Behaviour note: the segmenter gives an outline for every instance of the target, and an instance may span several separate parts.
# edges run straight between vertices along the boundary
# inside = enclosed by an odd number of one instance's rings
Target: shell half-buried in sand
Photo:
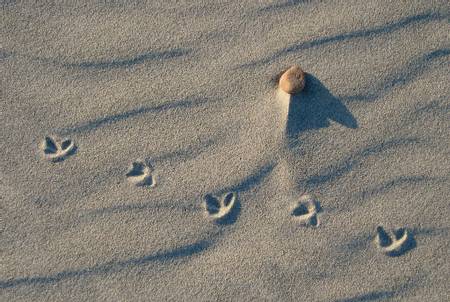
[[[298,65],[294,65],[286,70],[281,76],[279,80],[279,87],[285,92],[289,94],[294,94],[298,93],[303,90],[303,89],[305,85],[305,74],[303,70]]]

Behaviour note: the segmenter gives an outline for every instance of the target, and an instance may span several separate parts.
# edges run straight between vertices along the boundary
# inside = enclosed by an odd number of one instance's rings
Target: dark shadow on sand
[[[120,261],[112,261],[91,267],[63,271],[51,275],[41,276],[35,276],[16,278],[5,280],[0,280],[0,289],[12,288],[20,286],[26,286],[49,285],[68,279],[85,277],[112,273],[154,262],[160,262],[173,261],[182,258],[184,258],[198,254],[204,251],[214,243],[212,240],[204,239],[181,247],[166,251],[145,255],[141,257],[128,259]]]
[[[430,186],[431,184],[439,186],[448,182],[448,177],[432,177],[425,175],[406,175],[404,176],[400,176],[384,182],[372,185],[371,187],[367,187],[359,192],[353,192],[351,197],[361,200],[368,201],[372,198],[386,193],[396,188],[403,186],[415,187],[416,186],[424,186],[422,187]]]
[[[201,209],[192,204],[185,204],[172,202],[168,202],[164,203],[159,201],[152,200],[151,202],[139,203],[120,204],[114,206],[96,209],[86,211],[80,215],[80,219],[90,219],[100,217],[104,217],[107,215],[112,215],[119,214],[125,212],[133,212],[152,211],[156,209],[166,209],[172,211],[176,210],[181,211],[187,213],[195,212]]]
[[[158,51],[154,51],[148,52],[129,58],[124,58],[112,59],[101,61],[86,61],[75,63],[60,63],[63,67],[70,68],[93,69],[107,69],[124,68],[128,68],[132,67],[136,65],[142,64],[148,61],[163,60],[171,59],[183,56],[185,56],[190,53],[190,50],[182,49],[171,49],[173,50]],[[59,62],[54,61],[55,65]]]
[[[238,183],[230,187],[227,187],[219,193],[224,193],[228,191],[240,192],[249,190],[257,186],[263,182],[270,174],[273,170],[276,164],[272,162],[268,162],[261,166],[256,170]]]
[[[258,12],[266,12],[277,11],[277,10],[290,8],[311,2],[310,0],[286,0],[284,1],[268,5],[258,9]]]
[[[217,195],[224,194],[228,192],[236,192],[236,200],[234,206],[226,216],[214,222],[219,225],[229,225],[234,224],[237,220],[240,214],[241,210],[241,205],[239,197],[239,193],[245,191],[249,190],[261,184],[270,174],[273,170],[276,164],[269,162],[260,167],[255,171],[249,175],[244,179],[238,183],[232,186],[220,191]]]
[[[355,129],[358,127],[357,120],[340,100],[336,97],[313,75],[307,74],[306,77],[305,89],[297,95],[293,95],[290,102],[286,128],[286,133],[289,138],[296,138],[301,132],[309,130],[324,128],[330,126],[330,119],[348,128]]]
[[[116,114],[106,116],[82,123],[71,127],[60,129],[58,133],[62,135],[70,135],[68,134],[87,132],[96,130],[107,125],[113,124],[127,119],[136,117],[144,114],[151,113],[156,113],[163,112],[168,110],[177,109],[185,109],[203,105],[203,104],[207,103],[208,100],[201,98],[186,98],[154,106],[142,106],[131,110]]]
[[[337,300],[334,302],[362,302],[375,301],[379,301],[387,299],[389,299],[395,296],[395,292],[393,291],[375,291],[355,297]]]
[[[446,57],[450,56],[450,48],[441,48],[424,54],[415,58],[391,74],[388,74],[376,84],[365,89],[365,92],[358,93],[350,95],[342,95],[341,98],[347,102],[372,102],[387,94],[396,88],[407,84],[413,81],[418,77],[435,66],[445,67],[445,64],[433,65],[436,61],[441,60]]]
[[[421,278],[416,276],[412,277],[405,278],[405,282],[398,285],[393,288],[391,287],[387,290],[381,290],[369,291],[356,296],[340,299],[334,300],[334,302],[358,302],[387,301],[391,301],[393,297],[398,297],[400,296],[404,298],[411,294],[411,290],[418,287]]]
[[[411,138],[405,138],[401,137],[399,138],[395,138],[384,142],[373,144],[352,153],[336,163],[333,163],[329,166],[323,169],[317,174],[311,175],[302,182],[302,185],[312,190],[326,183],[332,182],[349,173],[369,156],[376,156],[385,151],[399,148],[412,147],[417,147],[418,144],[423,143],[418,139],[413,137]]]
[[[420,14],[409,16],[399,20],[390,22],[386,24],[349,32],[342,33],[330,36],[323,36],[312,40],[300,41],[277,51],[262,59],[252,61],[239,66],[242,68],[246,68],[263,65],[293,53],[297,53],[301,51],[309,49],[346,41],[363,38],[368,39],[387,34],[418,24],[423,24],[437,21],[448,18],[448,14],[442,14],[432,11],[431,11]]]

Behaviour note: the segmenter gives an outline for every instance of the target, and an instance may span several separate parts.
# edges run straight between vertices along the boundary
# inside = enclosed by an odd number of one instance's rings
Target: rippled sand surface
[[[445,301],[448,296],[449,257],[450,135],[450,11],[447,1],[208,1],[99,1],[95,3],[39,1],[1,1],[0,31],[0,301],[320,301],[348,302],[383,301]],[[277,90],[274,78],[284,68],[298,63],[307,73],[305,90],[294,97]]]

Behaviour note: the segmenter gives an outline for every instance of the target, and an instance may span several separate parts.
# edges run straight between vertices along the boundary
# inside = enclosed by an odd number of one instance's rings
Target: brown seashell
[[[298,65],[294,65],[285,71],[281,76],[279,80],[279,87],[284,91],[289,94],[294,94],[298,93],[303,90],[303,89],[305,85],[305,74],[303,70]]]

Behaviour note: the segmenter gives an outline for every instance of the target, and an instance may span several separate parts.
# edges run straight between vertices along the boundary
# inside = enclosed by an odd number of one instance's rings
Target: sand
[[[446,1],[245,1],[61,1],[1,1],[0,85],[0,301],[447,301],[449,293],[450,99],[450,10]],[[307,73],[305,90],[294,97],[278,90],[273,79],[279,72],[298,63]]]

